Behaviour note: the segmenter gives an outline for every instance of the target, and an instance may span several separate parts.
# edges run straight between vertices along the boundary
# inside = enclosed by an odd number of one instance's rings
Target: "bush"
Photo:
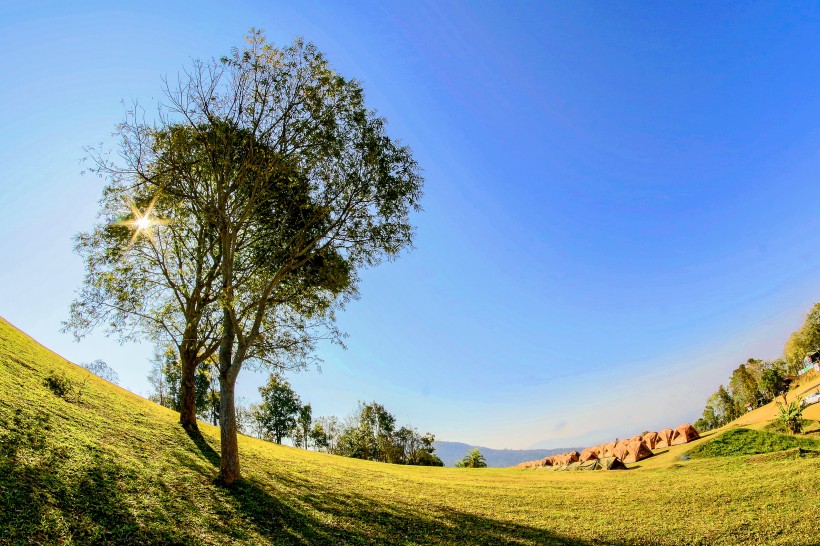
[[[73,381],[63,372],[58,373],[52,370],[50,374],[45,378],[44,383],[54,394],[68,401],[74,388]]]
[[[63,372],[56,372],[52,370],[50,374],[45,378],[44,382],[45,386],[51,390],[56,395],[69,402],[80,403],[87,383],[88,377],[79,383],[71,379]]]

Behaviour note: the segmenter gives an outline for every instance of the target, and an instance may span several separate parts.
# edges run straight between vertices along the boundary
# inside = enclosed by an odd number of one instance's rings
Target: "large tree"
[[[220,481],[228,484],[240,478],[234,402],[235,381],[245,361],[255,361],[276,366],[307,359],[316,337],[310,334],[314,326],[327,327],[328,337],[336,338],[332,323],[334,309],[357,292],[358,270],[393,257],[411,245],[413,230],[409,215],[419,208],[422,180],[410,150],[386,135],[385,121],[365,106],[362,86],[335,73],[315,47],[298,40],[281,50],[268,43],[260,32],[252,31],[246,46],[215,62],[196,62],[172,85],[165,85],[166,101],[154,123],[131,115],[119,128],[124,166],[107,165],[109,171],[128,178],[146,191],[184,205],[192,222],[210,235],[218,258],[217,300],[220,326],[219,349],[221,456]]]

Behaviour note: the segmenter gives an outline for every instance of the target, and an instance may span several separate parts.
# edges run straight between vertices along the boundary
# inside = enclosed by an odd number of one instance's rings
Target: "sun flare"
[[[115,225],[125,226],[133,230],[133,233],[129,245],[133,244],[136,239],[140,234],[144,234],[153,244],[154,240],[154,232],[151,227],[167,224],[167,221],[151,215],[157,199],[155,196],[144,211],[140,211],[132,201],[127,203],[131,211],[131,219],[115,222]]]

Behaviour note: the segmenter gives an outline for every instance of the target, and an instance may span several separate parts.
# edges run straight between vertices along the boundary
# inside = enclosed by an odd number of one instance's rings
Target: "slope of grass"
[[[680,462],[672,449],[633,470],[616,472],[558,473],[511,469],[414,468],[347,459],[275,445],[250,438],[239,438],[245,482],[230,488],[215,487],[212,481],[218,470],[218,430],[202,423],[202,436],[189,436],[176,423],[176,414],[96,378],[67,362],[0,320],[0,544],[550,544],[814,544],[820,503],[820,466],[817,459],[775,460],[752,464],[741,458],[705,459]],[[63,373],[77,386],[85,382],[81,397],[57,397],[43,382],[51,373]]]
[[[716,438],[695,447],[689,452],[692,458],[717,457],[723,457],[769,453],[797,448],[820,450],[820,441],[812,439],[743,428],[736,428],[727,431]]]

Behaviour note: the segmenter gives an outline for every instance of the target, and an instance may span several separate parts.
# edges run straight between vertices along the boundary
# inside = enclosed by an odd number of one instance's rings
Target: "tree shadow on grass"
[[[325,487],[298,477],[275,475],[268,484],[248,478],[222,489],[226,494],[225,498],[239,517],[247,521],[254,530],[270,544],[490,544],[541,544],[586,545],[591,543],[559,535],[551,531],[513,522],[503,521],[451,509],[444,506],[422,508],[399,502],[387,503]],[[187,432],[199,452],[213,467],[218,468],[219,458],[215,450],[197,430]],[[181,462],[211,478],[213,470],[193,461]]]
[[[230,495],[236,502],[237,508],[255,527],[258,533],[274,544],[488,544],[588,545],[592,543],[560,535],[551,531],[513,522],[503,521],[442,507],[424,512],[417,507],[398,503],[388,504],[352,494],[343,494],[306,484],[310,489],[301,494],[291,495],[281,499],[274,497],[259,484],[246,480],[230,487]]]
[[[0,423],[8,431],[0,435],[0,544],[58,544],[68,540],[77,544],[191,544],[184,530],[180,532],[169,525],[146,525],[130,510],[129,488],[139,477],[135,470],[123,467],[112,457],[92,448],[82,454],[51,443],[50,415],[43,413],[26,413],[18,410],[9,423]],[[166,516],[158,514],[155,519],[161,520]]]

